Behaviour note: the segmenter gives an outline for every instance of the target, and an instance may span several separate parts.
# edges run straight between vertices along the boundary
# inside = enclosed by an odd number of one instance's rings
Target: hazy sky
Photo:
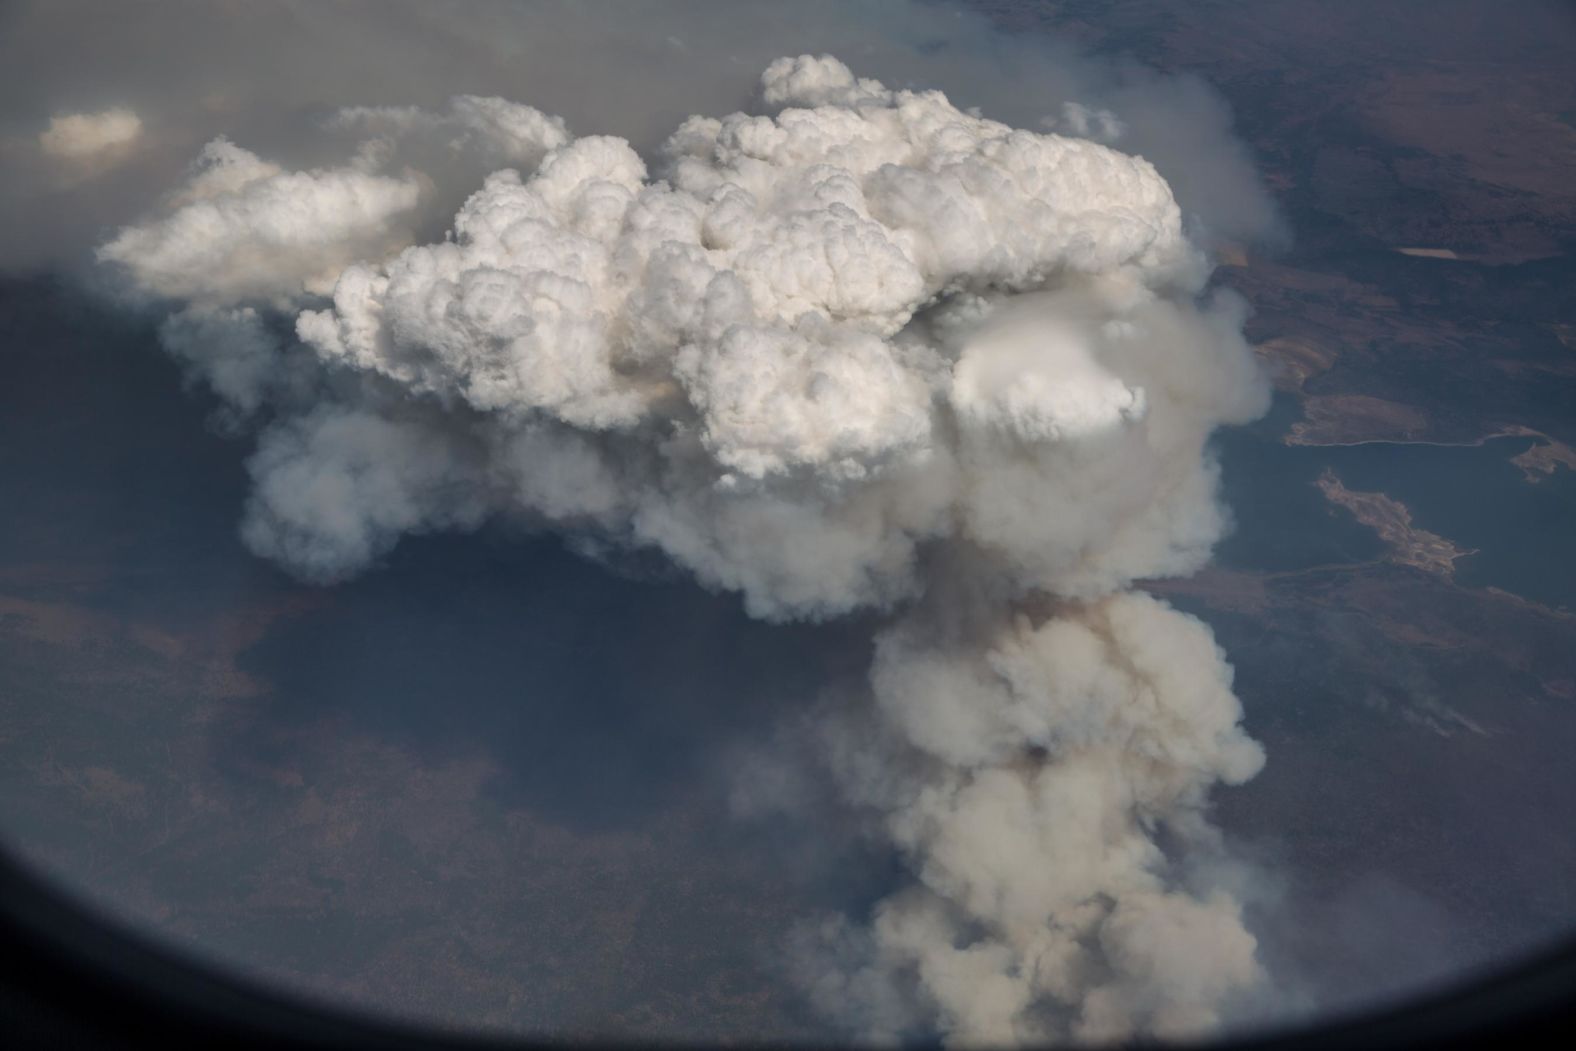
[[[670,3],[630,5],[611,21],[593,4],[376,0],[330,4],[191,2],[133,5],[23,1],[0,10],[0,155],[9,173],[0,206],[8,231],[0,264],[76,263],[106,231],[151,206],[211,137],[220,134],[276,160],[303,165],[333,158],[342,143],[319,126],[337,108],[362,105],[436,106],[457,94],[499,95],[563,117],[576,134],[616,134],[649,151],[690,113],[725,113],[748,105],[765,64],[781,55],[827,51],[895,87],[917,82],[946,91],[961,106],[980,106],[987,115],[1028,129],[1067,119],[1064,103],[1113,108],[1125,124],[1124,147],[1159,162],[1180,199],[1222,237],[1246,236],[1272,223],[1270,206],[1215,94],[1194,77],[1157,77],[1135,66],[1089,60],[1051,41],[1002,36],[978,15],[931,3]],[[141,125],[136,139],[97,154],[51,155],[40,146],[53,118],[118,110],[133,112]]]

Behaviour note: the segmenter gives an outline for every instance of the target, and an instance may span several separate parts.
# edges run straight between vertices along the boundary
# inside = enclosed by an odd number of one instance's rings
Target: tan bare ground
[[[1511,462],[1521,469],[1528,482],[1536,483],[1549,476],[1562,467],[1569,470],[1576,470],[1576,450],[1566,444],[1540,434],[1541,443],[1512,458]]]
[[[181,632],[96,611],[67,602],[40,601],[0,593],[0,621],[7,631],[49,645],[80,649],[109,644],[129,644],[157,658],[161,664],[184,675],[195,675],[205,688],[224,696],[254,696],[263,692],[264,686],[240,668],[237,659],[281,618],[299,615],[319,604],[322,599],[313,593],[299,593],[276,603],[240,608],[227,615],[215,618],[199,629]]]
[[[1311,338],[1300,336],[1282,336],[1267,340],[1254,347],[1255,353],[1265,365],[1279,389],[1298,392],[1309,378],[1328,370],[1336,359],[1335,353]]]
[[[1389,549],[1387,557],[1391,561],[1415,567],[1448,579],[1453,578],[1455,560],[1475,551],[1458,548],[1447,539],[1413,525],[1410,511],[1405,505],[1382,493],[1362,492],[1347,489],[1332,470],[1326,468],[1316,483],[1327,500],[1350,511],[1359,521],[1375,530]]]
[[[1305,419],[1293,425],[1284,442],[1289,445],[1325,445],[1348,444],[1371,441],[1418,441],[1428,434],[1429,417],[1414,407],[1366,395],[1350,395],[1305,396],[1303,403]]]

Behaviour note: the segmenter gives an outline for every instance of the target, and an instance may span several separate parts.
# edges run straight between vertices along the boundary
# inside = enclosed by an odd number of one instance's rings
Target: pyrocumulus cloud
[[[884,612],[865,707],[819,721],[824,756],[849,801],[868,812],[910,864],[914,882],[867,917],[806,924],[794,946],[813,999],[860,1036],[887,1040],[933,1029],[959,1045],[1203,1032],[1264,978],[1230,888],[1182,878],[1188,855],[1217,849],[1203,810],[1211,786],[1251,778],[1263,755],[1241,729],[1230,669],[1202,623],[1130,587],[1134,580],[1198,569],[1226,525],[1206,441],[1217,426],[1249,421],[1267,408],[1268,390],[1241,335],[1242,302],[1206,291],[1209,268],[1166,181],[1149,161],[1121,152],[1119,115],[1069,106],[1042,131],[1018,130],[959,109],[937,91],[892,90],[827,56],[776,60],[762,77],[756,112],[685,120],[650,164],[623,138],[572,135],[563,121],[505,99],[460,96],[441,109],[344,109],[327,123],[362,140],[341,164],[293,171],[222,139],[210,143],[159,212],[119,231],[98,252],[133,294],[176,303],[162,338],[260,436],[243,533],[251,548],[316,582],[359,573],[406,535],[508,518],[661,552],[708,587],[738,592],[752,616],[780,620]],[[460,185],[468,192],[443,239],[416,243]]]

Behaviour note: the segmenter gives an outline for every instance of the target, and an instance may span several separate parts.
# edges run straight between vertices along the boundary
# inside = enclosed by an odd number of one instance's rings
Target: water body
[[[1386,549],[1372,530],[1324,498],[1314,483],[1327,467],[1351,490],[1382,493],[1408,506],[1414,526],[1441,535],[1459,547],[1476,551],[1456,562],[1456,582],[1469,587],[1496,587],[1555,608],[1576,609],[1576,473],[1560,469],[1534,483],[1510,460],[1538,443],[1538,438],[1498,437],[1475,447],[1376,442],[1347,446],[1287,446],[1279,440],[1299,415],[1295,400],[1279,395],[1269,416],[1250,427],[1226,432],[1217,440],[1226,497],[1238,526],[1217,550],[1218,563],[1229,568],[1263,571],[1300,570],[1320,565],[1366,561],[1382,557]]]

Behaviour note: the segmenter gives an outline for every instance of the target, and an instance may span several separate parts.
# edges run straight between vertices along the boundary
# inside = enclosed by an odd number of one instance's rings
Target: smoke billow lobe
[[[157,213],[114,234],[97,252],[135,294],[176,304],[162,338],[259,436],[242,533],[252,549],[310,580],[332,581],[366,569],[405,535],[513,517],[662,553],[708,587],[738,592],[751,615],[777,621],[883,611],[865,707],[818,721],[825,759],[847,799],[870,813],[911,866],[913,885],[879,905],[869,923],[807,924],[795,946],[813,999],[864,1038],[890,1039],[935,1029],[957,1045],[1199,1033],[1264,979],[1231,890],[1181,879],[1177,854],[1219,850],[1203,812],[1210,787],[1253,777],[1263,753],[1242,731],[1229,668],[1204,624],[1131,587],[1133,580],[1197,570],[1226,525],[1206,441],[1217,426],[1251,421],[1268,407],[1268,390],[1241,335],[1242,303],[1205,290],[1210,264],[1155,166],[1090,138],[1118,135],[1116,121],[1070,111],[1061,134],[1020,130],[958,109],[937,91],[892,90],[825,55],[773,61],[760,81],[760,113],[689,117],[672,133],[653,167],[623,138],[572,135],[563,121],[500,97],[458,96],[441,109],[357,107],[330,121],[363,137],[342,163],[294,171],[216,139]],[[442,240],[418,240],[456,184],[473,186]]]

